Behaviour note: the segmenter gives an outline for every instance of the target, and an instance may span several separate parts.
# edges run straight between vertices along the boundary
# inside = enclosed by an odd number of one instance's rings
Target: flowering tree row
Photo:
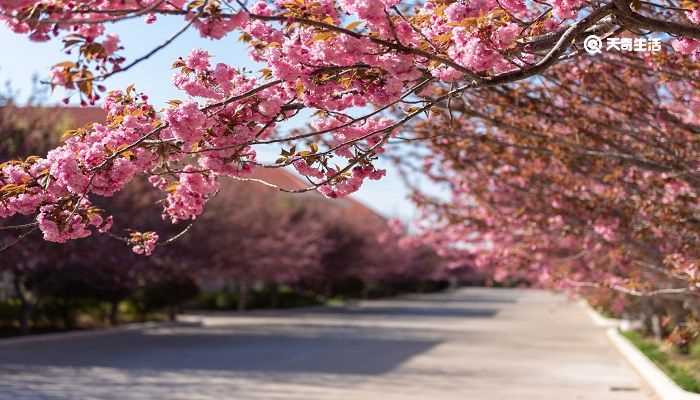
[[[452,189],[449,203],[417,194],[417,199],[426,206],[427,219],[431,224],[425,235],[447,254],[472,255],[478,265],[499,280],[521,279],[545,286],[577,291],[583,288],[608,288],[632,296],[662,296],[696,301],[700,280],[700,135],[697,58],[664,53],[654,62],[636,54],[605,54],[574,66],[559,65],[536,79],[497,89],[477,89],[464,95],[440,115],[414,125],[414,135],[427,141],[434,155],[415,167]]]
[[[55,326],[60,318],[66,328],[74,327],[77,314],[89,309],[93,320],[103,318],[113,324],[118,324],[120,305],[127,301],[140,319],[149,312],[166,309],[172,313],[197,294],[197,281],[206,289],[216,289],[216,282],[239,288],[238,307],[290,305],[290,300],[355,296],[392,293],[397,290],[409,290],[445,279],[446,273],[441,260],[432,249],[406,234],[400,225],[388,222],[366,210],[362,221],[342,206],[349,206],[345,200],[331,201],[313,192],[301,195],[271,192],[268,188],[241,182],[223,182],[219,194],[210,203],[197,224],[192,224],[186,233],[187,240],[166,241],[153,257],[141,257],[124,250],[124,245],[110,233],[64,244],[46,242],[37,231],[29,232],[19,242],[13,230],[0,230],[0,247],[12,246],[0,263],[0,277],[9,272],[15,298],[8,304],[18,303],[14,318],[9,312],[0,313],[0,327],[15,320],[23,332],[46,325]],[[0,156],[7,158],[23,158],[55,146],[61,131],[71,123],[60,110],[38,107],[19,107],[0,93]],[[110,199],[96,199],[96,206],[111,211],[116,219],[135,229],[155,228],[166,237],[177,237],[180,228],[160,219],[158,201],[160,194],[142,176]],[[288,295],[277,304],[275,295],[281,286]],[[264,288],[265,300],[252,292],[254,288]],[[10,224],[21,223],[22,217],[8,218]],[[219,294],[206,293],[202,298],[220,298]]]
[[[95,197],[114,195],[138,175],[147,174],[152,185],[165,193],[163,216],[175,223],[194,219],[202,213],[205,203],[219,191],[219,177],[243,179],[255,166],[276,168],[291,166],[308,179],[309,187],[295,191],[317,190],[329,197],[344,196],[357,190],[366,179],[381,179],[385,171],[375,168],[375,160],[406,123],[436,114],[471,96],[496,96],[559,65],[578,75],[587,69],[574,67],[591,59],[581,48],[582,38],[594,33],[603,37],[654,35],[663,41],[663,53],[635,60],[660,75],[665,57],[693,60],[700,43],[700,13],[694,1],[680,4],[624,0],[605,1],[563,0],[542,1],[502,0],[412,2],[393,0],[298,0],[248,3],[218,0],[122,1],[3,0],[0,4],[0,17],[11,29],[34,40],[61,40],[74,58],[57,64],[51,71],[51,84],[76,91],[85,104],[103,100],[108,121],[67,132],[65,143],[43,156],[8,162],[1,167],[0,216],[26,215],[36,220],[28,229],[40,229],[47,241],[63,242],[110,230],[113,221],[108,212],[93,205]],[[174,85],[183,91],[183,98],[172,102],[162,111],[133,87],[100,95],[105,80],[116,73],[134,68],[189,29],[197,29],[203,38],[222,39],[237,35],[249,44],[250,58],[266,66],[255,75],[223,63],[214,64],[205,50],[196,50],[174,62]],[[131,61],[121,56],[122,42],[109,31],[110,24],[134,18],[144,19],[144,29],[154,29],[160,16],[182,16],[184,27],[162,45]],[[151,254],[159,238],[155,232],[133,232],[128,240],[137,253]],[[272,144],[281,146],[280,158],[273,164],[263,165],[256,160],[256,147]],[[308,130],[277,129],[304,110],[310,116]],[[684,122],[683,114],[669,110],[669,114]],[[520,94],[513,102],[528,100]],[[356,117],[357,110],[369,111]]]

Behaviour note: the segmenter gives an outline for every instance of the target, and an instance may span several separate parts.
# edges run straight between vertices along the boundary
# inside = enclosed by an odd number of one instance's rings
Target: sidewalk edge
[[[671,379],[645,355],[624,337],[620,333],[618,329],[610,327],[607,331],[607,335],[614,345],[626,359],[638,372],[657,394],[661,400],[700,400],[700,394],[693,393],[686,391],[680,387]]]
[[[579,303],[585,310],[596,326],[604,327],[608,328],[619,327],[625,323],[625,320],[619,319],[609,318],[602,315],[592,307],[590,305],[585,299],[580,299]]]
[[[180,322],[146,322],[144,323],[134,323],[112,328],[65,332],[54,333],[38,334],[5,338],[0,340],[0,347],[5,346],[47,341],[101,336],[126,332],[131,331],[136,331],[155,328],[160,328],[184,324]]]

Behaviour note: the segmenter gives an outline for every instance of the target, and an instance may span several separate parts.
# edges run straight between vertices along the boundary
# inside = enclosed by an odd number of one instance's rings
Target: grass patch
[[[644,338],[641,334],[635,331],[626,331],[620,333],[624,336],[661,369],[678,385],[685,390],[694,393],[700,393],[700,381],[694,377],[692,373],[682,366],[678,365],[654,340]]]

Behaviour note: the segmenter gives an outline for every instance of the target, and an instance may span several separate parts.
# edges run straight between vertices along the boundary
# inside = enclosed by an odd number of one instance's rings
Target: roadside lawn
[[[687,391],[695,393],[700,393],[700,343],[695,343],[691,349],[690,354],[682,354],[675,349],[671,344],[646,337],[636,331],[624,331],[620,333],[624,336],[661,369],[677,384],[682,388]]]

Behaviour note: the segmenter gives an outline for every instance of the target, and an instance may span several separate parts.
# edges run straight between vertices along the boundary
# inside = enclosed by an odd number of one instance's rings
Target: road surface
[[[561,296],[540,291],[470,288],[452,292],[359,303],[350,307],[305,309],[292,311],[190,316],[185,319],[204,323],[151,328],[80,337],[0,344],[0,400],[93,400],[322,400],[493,400],[502,399],[525,400],[637,400],[653,398],[638,376],[609,343],[602,328],[594,326],[580,305]]]

